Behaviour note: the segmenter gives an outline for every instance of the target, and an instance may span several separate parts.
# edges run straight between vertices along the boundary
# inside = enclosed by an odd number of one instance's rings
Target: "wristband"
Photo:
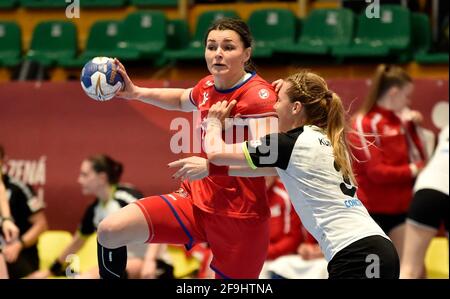
[[[217,127],[221,129],[222,129],[222,124],[220,120],[216,118],[212,117],[214,118],[208,118],[206,119],[207,127],[207,128],[210,127]]]
[[[52,274],[56,276],[65,276],[65,270],[63,264],[57,260],[51,265],[50,269],[49,269]]]
[[[211,176],[228,176],[228,174],[229,166],[218,166],[212,163],[208,162],[208,168],[210,177]]]
[[[0,217],[0,228],[2,227],[4,222],[8,220],[14,223],[14,219],[11,217]]]

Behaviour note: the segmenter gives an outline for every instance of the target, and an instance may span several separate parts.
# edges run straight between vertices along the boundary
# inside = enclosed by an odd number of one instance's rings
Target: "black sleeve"
[[[287,167],[296,141],[296,137],[283,133],[273,133],[275,134],[270,134],[263,137],[259,140],[246,141],[243,145],[243,150],[249,166],[253,168],[262,167],[277,167],[285,170]]]
[[[23,192],[23,188],[19,188],[17,185],[13,184],[9,187],[9,192],[11,192],[11,196],[9,202],[10,209],[11,215],[14,219],[19,229],[21,234],[25,233],[25,230],[29,228],[28,224],[29,224],[28,218],[34,213],[30,209],[28,202],[28,198],[29,198],[25,192]]]
[[[96,231],[96,227],[94,225],[94,209],[98,202],[98,200],[97,199],[94,203],[89,206],[85,212],[81,222],[79,228],[80,233],[84,236],[90,235]]]
[[[18,211],[23,215],[20,215],[26,219],[33,214],[36,213],[45,208],[45,205],[43,201],[37,197],[36,193],[31,185],[22,183],[23,182],[15,181],[10,187],[11,193],[14,198],[14,202],[21,207]]]

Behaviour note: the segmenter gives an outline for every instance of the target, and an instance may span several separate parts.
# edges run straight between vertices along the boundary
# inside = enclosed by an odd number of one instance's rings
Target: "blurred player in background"
[[[373,77],[369,93],[358,112],[353,119],[352,127],[358,134],[349,134],[353,145],[352,150],[356,159],[354,165],[358,186],[358,197],[363,201],[372,217],[392,240],[401,256],[406,214],[412,198],[412,192],[414,181],[416,177],[425,164],[426,154],[411,117],[406,123],[402,118],[407,119],[404,115],[410,104],[410,99],[414,86],[411,78],[401,67],[382,64],[378,67]]]
[[[19,233],[18,229],[14,225],[14,231],[12,232],[7,229],[5,234],[3,227],[4,227],[5,217],[7,223],[11,217],[7,210],[5,213],[5,208],[8,204],[6,196],[6,190],[2,179],[0,175],[0,222],[1,234],[9,237],[12,235]],[[2,236],[0,234],[0,279],[9,278],[7,270],[6,263],[2,250],[4,245],[4,241]]]
[[[86,210],[79,226],[71,242],[54,262],[49,269],[35,272],[28,278],[45,278],[51,276],[66,276],[66,267],[70,266],[66,262],[66,257],[79,251],[83,246],[90,235],[95,233],[101,220],[115,211],[142,197],[142,193],[133,187],[125,185],[119,183],[123,168],[122,164],[114,160],[106,155],[102,154],[89,157],[82,162],[78,179],[83,195],[93,195],[96,197],[95,201],[88,206]],[[147,246],[137,245],[129,247],[129,258],[127,270],[127,275],[131,278],[139,278]],[[80,278],[98,278],[98,267],[85,273],[81,273]]]
[[[438,145],[433,156],[427,165],[418,177],[414,187],[415,194],[410,206],[406,222],[404,247],[401,265],[401,278],[422,278],[423,268],[426,253],[429,245],[433,237],[435,237],[443,222],[448,238],[449,224],[449,128],[448,125],[440,132]]]
[[[268,200],[271,212],[270,225],[270,241],[268,251],[268,253],[264,267],[260,274],[259,278],[270,278],[270,274],[268,272],[268,268],[272,262],[281,256],[283,256],[295,253],[302,240],[301,222],[292,206],[289,196],[283,184],[278,177],[274,176],[265,176]]]
[[[3,254],[7,263],[9,277],[15,279],[21,278],[35,271],[39,268],[39,258],[37,246],[38,238],[47,228],[47,222],[44,210],[45,204],[42,198],[38,198],[32,187],[16,179],[4,174],[2,178],[6,191],[9,209],[11,214],[12,220],[4,222],[6,223],[14,221],[20,231],[18,236],[7,241],[3,246]],[[0,170],[2,167],[5,154],[3,147],[0,144]]]

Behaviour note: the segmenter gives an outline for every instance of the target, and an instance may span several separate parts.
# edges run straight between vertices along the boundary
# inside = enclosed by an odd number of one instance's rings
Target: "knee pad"
[[[98,241],[97,243],[97,247],[99,271],[100,277],[104,279],[123,279],[127,278],[126,270],[127,256],[127,250],[126,245],[115,249],[104,248]]]

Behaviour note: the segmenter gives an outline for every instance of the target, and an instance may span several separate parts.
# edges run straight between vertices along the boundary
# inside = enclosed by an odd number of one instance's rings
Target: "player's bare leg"
[[[403,250],[403,246],[405,233],[405,224],[402,224],[397,226],[390,230],[388,235],[389,237],[392,241],[397,251],[397,253],[401,260]]]
[[[6,262],[2,253],[0,253],[0,279],[7,279],[9,278],[6,265]]]
[[[424,261],[427,249],[433,237],[436,235],[437,231],[434,229],[426,227],[422,227],[411,223],[406,223],[405,236],[403,254],[401,260],[400,274],[400,278],[422,278]]]
[[[105,218],[99,225],[97,233],[98,235],[98,260],[101,278],[126,278],[127,251],[126,244],[140,243],[141,244],[147,241],[149,237],[149,230],[146,218],[143,213],[137,205],[130,204]]]

